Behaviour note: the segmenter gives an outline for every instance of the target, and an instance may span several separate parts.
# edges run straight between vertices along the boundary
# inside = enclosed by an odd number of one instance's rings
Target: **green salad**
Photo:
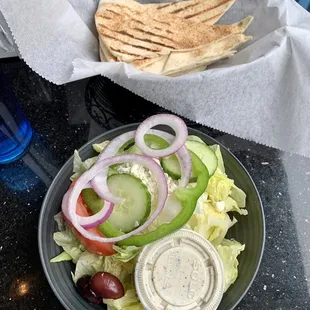
[[[246,204],[246,194],[225,174],[225,167],[219,145],[207,146],[198,136],[188,136],[185,145],[191,153],[194,166],[203,163],[206,167],[207,180],[202,180],[203,176],[199,175],[200,170],[194,167],[191,173],[190,182],[182,191],[178,190],[178,181],[181,176],[181,169],[175,154],[155,160],[163,169],[167,183],[169,208],[164,208],[160,213],[144,231],[119,242],[101,244],[97,241],[89,240],[74,230],[61,212],[55,216],[59,231],[55,232],[53,236],[55,241],[64,251],[52,259],[51,263],[58,263],[64,261],[71,261],[76,265],[71,279],[76,283],[81,278],[87,275],[92,276],[99,272],[109,273],[118,278],[123,286],[123,295],[119,298],[103,298],[103,302],[107,305],[109,310],[134,310],[143,309],[136,291],[133,278],[137,257],[143,246],[176,230],[181,224],[181,217],[177,217],[182,212],[184,219],[186,215],[190,219],[181,227],[197,232],[210,241],[217,251],[223,263],[225,279],[225,291],[235,282],[238,276],[238,256],[246,247],[236,240],[226,238],[227,232],[232,226],[238,224],[234,214],[247,215]],[[138,163],[122,163],[111,165],[108,172],[107,185],[113,194],[123,198],[122,202],[115,204],[113,211],[105,222],[89,230],[108,237],[113,237],[129,232],[143,224],[155,210],[158,202],[158,185],[149,169]],[[104,202],[92,188],[85,188],[79,198],[77,208],[81,216],[100,212],[104,206]],[[71,181],[75,181],[97,163],[97,156],[82,161],[77,150],[75,151]],[[139,148],[132,141],[117,152],[119,154],[141,154]],[[149,134],[149,145],[153,144],[158,149],[164,147],[165,141]],[[110,141],[105,141],[99,144],[94,144],[93,149],[100,154],[107,146]],[[186,201],[186,193],[193,198]],[[199,188],[199,182],[206,185]],[[190,215],[190,206],[194,204]],[[180,206],[179,200],[183,202]]]

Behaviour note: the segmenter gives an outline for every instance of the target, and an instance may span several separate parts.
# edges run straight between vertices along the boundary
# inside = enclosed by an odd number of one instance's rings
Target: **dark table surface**
[[[43,272],[39,258],[37,240],[38,219],[42,201],[53,178],[64,163],[72,154],[75,149],[80,147],[98,134],[121,125],[143,120],[146,116],[162,111],[156,106],[132,94],[102,77],[96,77],[61,86],[52,85],[33,72],[19,59],[0,60],[0,69],[16,95],[33,127],[34,135],[27,153],[19,160],[11,164],[0,166],[0,309],[63,309],[50,289]],[[201,130],[215,138],[231,150],[245,166],[253,178],[261,195],[265,210],[267,234],[265,251],[260,270],[251,288],[237,309],[310,309],[309,289],[310,285],[310,159],[286,153],[247,141],[189,122],[190,126]]]

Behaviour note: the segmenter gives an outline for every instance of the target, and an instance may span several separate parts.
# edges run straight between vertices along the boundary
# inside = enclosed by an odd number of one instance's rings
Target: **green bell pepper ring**
[[[182,206],[181,212],[169,223],[162,224],[154,231],[144,234],[135,235],[116,243],[121,246],[123,245],[128,246],[132,245],[137,246],[142,246],[148,244],[164,237],[167,235],[172,233],[183,227],[190,219],[195,210],[197,201],[201,195],[205,192],[209,179],[209,175],[208,170],[201,160],[195,154],[191,152],[192,162],[192,168],[197,178],[197,182],[195,188],[179,188],[175,190],[175,194]],[[116,229],[107,221],[97,227],[106,237],[110,238],[123,235],[124,233]],[[90,210],[94,213],[96,213],[100,210],[96,208],[96,210]]]
[[[169,147],[169,143],[167,141],[160,137],[156,135],[150,134],[146,134],[144,137],[145,143],[151,148],[156,150],[159,149],[163,149]],[[125,154],[130,153],[130,154],[135,153],[141,154],[141,153],[134,143],[135,139],[133,138],[128,141],[123,145],[121,147],[118,151],[117,155]]]

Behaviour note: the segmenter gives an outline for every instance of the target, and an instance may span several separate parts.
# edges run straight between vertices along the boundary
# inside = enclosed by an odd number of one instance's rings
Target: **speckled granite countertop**
[[[0,266],[1,270],[0,283],[0,309],[50,309],[63,309],[49,287],[42,270],[37,247],[37,234],[38,218],[42,201],[47,189],[55,175],[74,150],[104,131],[129,123],[140,121],[146,117],[159,111],[158,107],[139,98],[101,77],[97,77],[61,86],[52,85],[34,73],[21,60],[0,60],[0,70],[11,85],[34,129],[34,135],[29,150],[23,158],[12,164],[0,166]],[[310,309],[309,287],[310,283],[310,159],[288,154],[209,129],[189,122],[190,126],[199,129],[216,138],[233,152],[245,166],[253,178],[261,195],[265,210],[267,234],[265,251],[260,270],[250,290],[237,309]],[[125,95],[126,103],[120,98]]]

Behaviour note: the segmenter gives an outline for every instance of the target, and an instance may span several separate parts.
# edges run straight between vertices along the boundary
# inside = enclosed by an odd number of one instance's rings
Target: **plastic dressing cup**
[[[168,310],[192,310],[196,309],[207,310],[216,310],[223,296],[225,279],[222,261],[213,245],[201,235],[190,230],[182,229],[177,232],[144,247],[138,258],[135,270],[135,282],[136,288],[139,298],[145,309],[150,310],[159,310],[163,309]]]

